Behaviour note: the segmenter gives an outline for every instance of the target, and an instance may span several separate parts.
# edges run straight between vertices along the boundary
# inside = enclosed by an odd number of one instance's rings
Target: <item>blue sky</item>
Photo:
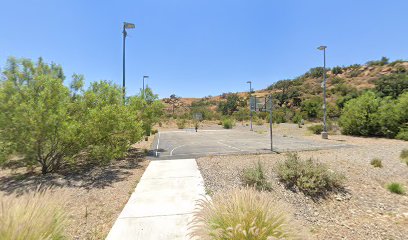
[[[392,60],[408,58],[408,19],[406,13],[408,1],[404,0],[324,0],[250,0],[147,0],[130,1],[39,0],[0,0],[1,11],[0,60],[3,67],[8,56],[23,57],[35,59],[41,56],[48,62],[52,61],[63,65],[68,82],[73,72],[83,74],[88,82],[103,79],[122,84],[122,21],[128,21],[136,24],[136,29],[130,30],[127,40],[127,86],[128,96],[139,92],[143,75],[150,75],[148,83],[160,97],[167,97],[171,94],[187,97],[202,97],[208,95],[216,95],[226,92],[247,91],[246,81],[251,80],[255,89],[261,89],[280,79],[293,78],[322,63],[322,54],[315,48],[322,44],[327,45],[327,63],[329,67],[364,62],[387,56]]]

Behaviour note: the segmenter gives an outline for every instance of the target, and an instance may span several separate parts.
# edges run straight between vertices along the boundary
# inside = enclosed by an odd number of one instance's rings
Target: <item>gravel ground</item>
[[[390,193],[385,186],[391,182],[400,182],[408,191],[408,167],[400,161],[399,154],[404,148],[408,149],[408,142],[385,139],[361,138],[338,135],[330,136],[330,141],[339,141],[352,145],[352,148],[299,152],[300,158],[313,158],[325,163],[334,171],[343,173],[346,177],[344,192],[330,194],[325,199],[313,200],[302,193],[287,190],[280,184],[274,171],[276,163],[285,159],[285,154],[242,155],[230,156],[216,156],[200,158],[197,162],[204,178],[207,191],[212,194],[234,187],[241,186],[240,175],[244,168],[252,167],[259,160],[264,164],[266,172],[273,186],[270,196],[283,200],[294,213],[294,217],[310,234],[313,239],[408,239],[408,196]],[[319,136],[312,135],[292,125],[279,125],[274,130],[276,134],[300,137],[322,141]],[[374,157],[382,159],[383,168],[375,168],[369,164]]]
[[[134,148],[126,159],[113,162],[111,165],[104,167],[95,167],[77,173],[65,174],[49,174],[43,176],[37,172],[29,174],[24,173],[26,169],[17,169],[13,170],[5,169],[0,169],[0,198],[4,195],[16,197],[40,187],[51,187],[54,194],[62,196],[65,203],[64,210],[68,216],[68,220],[65,231],[68,239],[104,239],[129,198],[149,163],[144,157],[143,153],[145,148],[149,149],[150,145],[153,140],[153,136],[147,141],[143,141],[134,145]]]

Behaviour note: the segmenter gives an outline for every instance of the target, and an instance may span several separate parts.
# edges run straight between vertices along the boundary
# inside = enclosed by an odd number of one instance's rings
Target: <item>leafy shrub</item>
[[[226,118],[223,120],[222,121],[223,128],[228,129],[232,129],[235,125],[235,123],[233,119],[229,118]]]
[[[378,168],[382,168],[383,167],[381,159],[375,158],[373,159],[372,159],[370,163],[371,163],[371,165]]]
[[[2,197],[0,201],[0,239],[22,239],[26,240],[49,239],[64,239],[63,229],[66,222],[66,216],[63,212],[61,206],[63,202],[61,198],[47,191],[38,191],[33,193],[23,195],[18,197],[13,195]]]
[[[379,60],[369,61],[366,63],[368,66],[383,66],[388,64],[389,62],[389,58],[385,57],[383,57]]]
[[[328,169],[327,165],[318,162],[311,159],[305,160],[301,160],[297,154],[288,154],[287,159],[283,162],[279,163],[277,167],[277,173],[280,180],[289,188],[296,187],[301,191],[307,195],[314,196],[318,196],[326,193],[330,191],[342,188],[343,184],[344,176],[336,173]]]
[[[262,119],[259,118],[255,120],[255,124],[259,126],[262,126],[263,125],[265,121]]]
[[[343,110],[343,112],[340,118],[339,123],[342,128],[342,133],[348,135],[360,135],[365,136],[376,135],[378,131],[379,126],[378,119],[376,114],[378,110],[380,102],[376,97],[373,92],[367,92],[358,98],[353,99],[347,102]]]
[[[294,225],[285,212],[284,207],[281,203],[276,201],[265,193],[246,188],[247,189],[235,189],[215,194],[211,199],[200,200],[199,205],[200,210],[195,213],[192,225],[192,236],[201,239],[251,239],[255,240],[276,239],[294,239],[298,238]]]
[[[352,78],[357,77],[361,74],[361,71],[357,69],[353,69],[355,70],[350,71],[348,75],[348,76]]]
[[[260,161],[258,161],[258,162],[254,167],[246,169],[244,169],[241,179],[244,184],[250,186],[250,187],[254,187],[258,190],[267,190],[267,191],[271,190],[271,185],[268,181],[266,176],[264,172],[264,168]]]
[[[332,73],[336,75],[344,73],[343,72],[343,71],[342,67],[338,66],[337,66],[332,69]]]
[[[331,82],[333,85],[340,84],[344,83],[346,81],[342,78],[337,76],[333,78],[332,78]]]
[[[378,79],[374,82],[375,84],[375,89],[381,97],[389,96],[395,99],[403,93],[407,91],[408,91],[408,74],[403,73],[405,74],[392,74],[387,76],[383,76]]]
[[[301,111],[305,113],[306,113],[307,117],[312,119],[314,118],[321,117],[323,113],[322,112],[322,107],[323,103],[322,98],[318,97],[313,97],[302,102],[301,107]]]
[[[313,125],[308,127],[307,129],[313,133],[318,135],[322,133],[324,129],[324,128],[323,124],[316,124],[318,125]]]
[[[393,193],[399,194],[401,195],[405,193],[405,189],[403,187],[400,183],[396,183],[395,182],[388,184],[387,187],[388,190]]]
[[[151,131],[151,135],[152,133],[153,135],[158,133],[158,131],[159,130],[155,129]]]
[[[324,69],[323,67],[314,67],[316,68],[311,68],[306,74],[305,73],[306,77],[316,78],[320,78],[323,77]],[[326,70],[329,70],[327,67]]]
[[[78,155],[84,156],[89,162],[104,164],[116,158],[123,157],[130,145],[142,139],[144,133],[150,133],[151,126],[159,120],[163,105],[148,88],[144,99],[139,96],[129,98],[124,106],[122,95],[122,88],[107,81],[92,82],[87,90],[82,89],[84,81],[83,76],[74,74],[70,89],[64,85],[65,76],[61,67],[55,64],[46,65],[41,58],[35,63],[26,59],[18,60],[10,58],[0,81],[0,139],[1,144],[7,147],[6,152],[18,154],[22,157],[19,161],[28,166],[34,166],[39,165],[43,174],[59,170],[63,165],[76,164]],[[0,162],[7,162],[9,156],[3,155]]]
[[[186,123],[187,123],[186,119],[178,119],[176,123],[179,130],[180,129],[184,129],[186,127]]]

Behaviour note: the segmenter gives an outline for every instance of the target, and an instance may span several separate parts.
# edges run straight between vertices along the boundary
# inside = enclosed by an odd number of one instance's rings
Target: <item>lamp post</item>
[[[131,23],[124,22],[123,25],[123,84],[122,88],[123,94],[123,101],[125,105],[125,41],[127,34],[126,29],[131,29],[135,28],[135,25]]]
[[[145,76],[147,75],[143,76],[143,90],[142,95],[143,93],[143,100],[145,97],[145,78],[149,78],[149,76]]]
[[[252,118],[252,114],[253,116],[252,111],[250,107],[250,131],[253,131],[252,124],[252,119],[253,117]],[[250,87],[249,91],[250,97],[251,99],[252,91],[252,85],[251,87],[252,81],[248,81],[245,83],[249,83]]]
[[[328,135],[326,121],[327,115],[326,94],[326,50],[327,46],[321,46],[317,49],[323,51],[324,58],[323,73],[323,101],[324,119],[324,128],[322,133],[321,134],[323,139],[328,139]]]

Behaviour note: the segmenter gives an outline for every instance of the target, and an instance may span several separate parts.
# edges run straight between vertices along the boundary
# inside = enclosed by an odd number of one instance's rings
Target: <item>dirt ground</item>
[[[322,140],[320,136],[311,134],[304,128],[300,129],[296,126],[289,124],[281,124],[274,127],[274,133],[289,137],[293,136],[320,141],[334,141],[349,144],[353,147],[326,150],[299,152],[299,156],[304,159],[313,158],[328,165],[331,170],[342,173],[346,176],[345,187],[344,191],[329,195],[325,198],[314,200],[302,193],[289,191],[279,182],[274,168],[277,162],[282,161],[286,158],[285,154],[271,154],[220,156],[205,157],[197,160],[200,169],[204,178],[207,191],[212,194],[231,188],[242,186],[240,176],[245,168],[253,167],[258,160],[265,166],[266,173],[274,189],[270,193],[271,197],[281,199],[292,212],[295,220],[309,232],[312,239],[407,239],[408,233],[408,195],[397,195],[388,191],[386,185],[391,182],[400,182],[408,191],[408,166],[400,160],[399,155],[403,149],[408,149],[408,142],[397,140],[353,137],[340,135],[331,135],[329,140]],[[383,168],[375,168],[369,164],[374,157],[382,160]]]
[[[18,197],[41,186],[46,188],[50,187],[54,194],[59,195],[63,197],[64,207],[65,212],[68,216],[65,232],[68,239],[104,239],[107,235],[113,224],[125,205],[149,163],[145,158],[144,149],[149,149],[153,139],[153,135],[148,141],[142,141],[134,145],[133,148],[125,159],[116,161],[109,165],[104,167],[94,167],[73,173],[58,174],[54,173],[43,176],[37,172],[33,173],[25,173],[25,169],[0,169],[0,198],[5,195]]]

